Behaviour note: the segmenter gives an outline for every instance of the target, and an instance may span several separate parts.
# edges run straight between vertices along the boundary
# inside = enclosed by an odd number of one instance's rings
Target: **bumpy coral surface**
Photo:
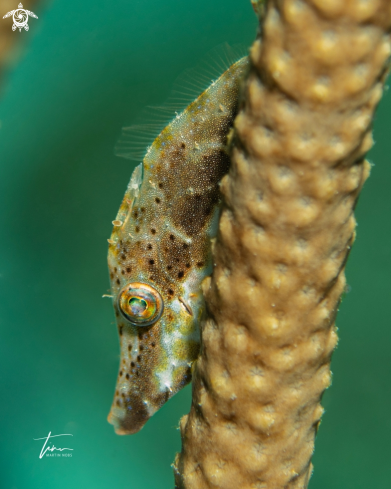
[[[195,489],[306,488],[310,477],[315,435],[323,412],[320,401],[323,392],[330,384],[330,358],[337,341],[335,318],[345,284],[344,267],[355,236],[354,207],[363,184],[369,173],[369,165],[363,157],[372,145],[371,124],[374,110],[381,96],[390,47],[391,2],[384,0],[270,0],[266,6],[262,33],[251,48],[251,70],[247,80],[242,108],[236,120],[232,143],[232,164],[229,175],[222,180],[222,191],[225,201],[213,252],[215,266],[212,277],[203,282],[208,314],[202,329],[202,349],[194,370],[193,401],[190,414],[181,419],[183,447],[174,464],[177,488]]]

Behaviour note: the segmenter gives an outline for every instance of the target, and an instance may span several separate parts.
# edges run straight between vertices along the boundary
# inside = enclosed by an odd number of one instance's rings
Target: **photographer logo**
[[[34,439],[36,441],[40,440],[44,440],[44,442],[39,455],[39,459],[42,459],[44,456],[49,457],[72,457],[72,453],[73,449],[71,448],[61,448],[54,445],[53,441],[48,441],[54,438],[68,436],[74,436],[71,434],[66,434],[52,435],[50,431],[48,435],[49,436],[40,438]],[[56,440],[57,444],[59,442]]]
[[[19,3],[18,8],[9,12],[3,16],[3,19],[13,16],[13,22],[12,29],[14,32],[17,28],[21,33],[23,27],[27,32],[29,29],[28,22],[29,16],[38,19],[38,17],[32,12],[28,10],[24,9],[22,3]]]

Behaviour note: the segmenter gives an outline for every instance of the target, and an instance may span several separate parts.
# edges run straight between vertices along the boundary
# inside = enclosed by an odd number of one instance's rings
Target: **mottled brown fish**
[[[134,171],[115,221],[109,245],[108,259],[113,300],[120,340],[120,367],[114,400],[108,419],[118,434],[130,434],[139,431],[150,417],[171,397],[191,380],[191,365],[198,355],[200,340],[199,323],[205,307],[201,291],[201,281],[212,271],[210,239],[216,235],[220,201],[219,181],[228,170],[227,136],[237,112],[239,85],[248,64],[247,58],[243,58],[234,64],[164,129],[149,148],[142,162]]]

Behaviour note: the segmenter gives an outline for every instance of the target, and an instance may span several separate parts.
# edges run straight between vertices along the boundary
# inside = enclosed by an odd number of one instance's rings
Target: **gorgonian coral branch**
[[[381,97],[390,49],[391,4],[386,0],[270,0],[266,5],[261,33],[251,49],[251,69],[245,84],[242,107],[236,119],[232,145],[230,174],[221,181],[224,201],[217,238],[213,246],[214,268],[212,277],[203,283],[208,312],[202,330],[202,350],[194,369],[193,400],[190,413],[181,420],[183,447],[174,464],[177,488],[195,489],[206,488],[306,488],[310,475],[315,436],[323,410],[320,404],[322,394],[330,383],[330,358],[337,341],[334,321],[345,283],[344,268],[355,234],[354,207],[363,184],[369,173],[369,165],[363,157],[372,145],[371,124],[374,111]]]

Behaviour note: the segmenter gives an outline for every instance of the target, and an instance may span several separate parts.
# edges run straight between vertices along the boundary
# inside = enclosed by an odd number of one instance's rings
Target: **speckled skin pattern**
[[[390,51],[391,2],[387,0],[269,0],[266,5],[262,34],[252,46],[250,72],[245,84],[243,104],[235,121],[230,172],[222,181],[223,205],[218,234],[213,247],[214,274],[203,283],[208,316],[202,324],[202,348],[193,373],[193,400],[190,413],[181,419],[182,449],[175,462],[176,487],[190,489],[261,489],[306,488],[312,469],[311,461],[315,437],[323,411],[319,400],[331,381],[330,358],[337,341],[335,319],[341,295],[345,287],[344,267],[355,236],[355,221],[353,210],[362,186],[369,173],[369,165],[363,157],[372,145],[371,120],[381,95]]]
[[[118,434],[136,433],[164,403],[191,380],[191,364],[198,355],[200,342],[199,323],[204,310],[204,301],[201,291],[201,282],[211,271],[210,239],[216,234],[220,203],[219,181],[228,172],[227,136],[238,108],[238,92],[241,78],[248,67],[248,58],[244,58],[233,65],[182,113],[164,129],[148,150],[143,162],[134,172],[115,221],[109,244],[108,258],[114,307],[120,339],[120,368],[113,405],[108,418]],[[150,327],[136,327],[121,316],[118,305],[118,294],[122,287],[131,282],[141,282],[154,287],[164,299],[163,316]]]
[[[3,80],[2,77],[8,63],[16,56],[20,54],[15,51],[15,46],[17,43],[22,41],[19,31],[12,31],[12,27],[13,23],[12,16],[3,20],[3,16],[8,12],[16,9],[20,0],[2,0],[0,4],[1,9],[0,14],[1,27],[0,30],[0,96],[1,94]],[[37,5],[39,2],[35,0],[26,0],[22,2],[25,9],[34,11],[33,7]]]

